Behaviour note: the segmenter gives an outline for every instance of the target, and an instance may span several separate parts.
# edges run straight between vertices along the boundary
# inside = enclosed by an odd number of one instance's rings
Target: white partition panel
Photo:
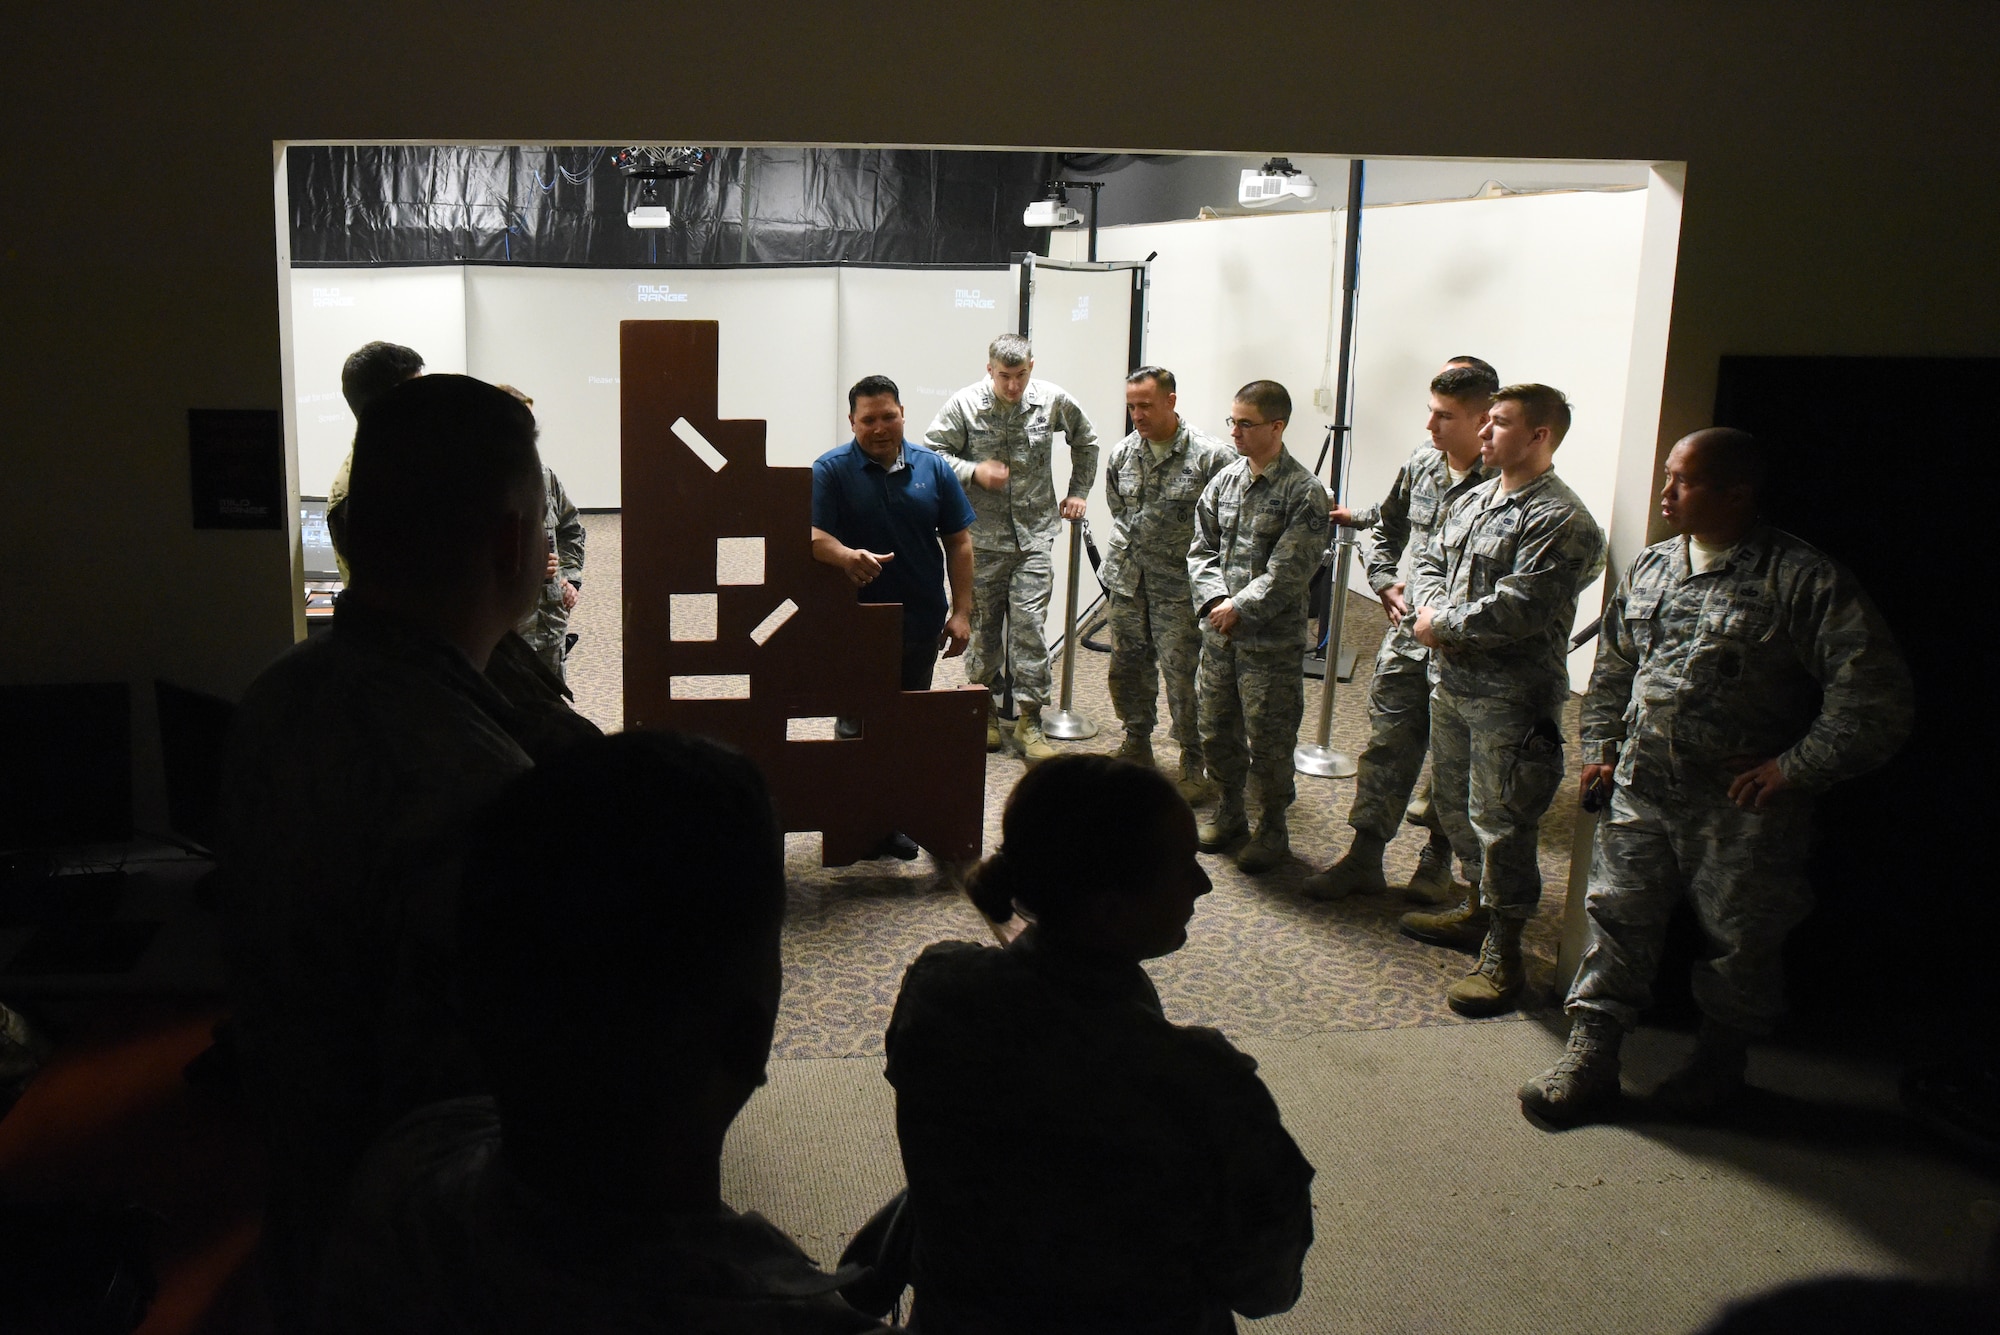
[[[535,399],[543,456],[580,508],[619,506],[619,323],[628,319],[716,319],[721,325],[719,403],[723,417],[762,418],[768,423],[768,462],[774,466],[807,466],[826,446],[827,405],[836,396],[837,275],[827,269],[599,270],[492,266],[467,270],[466,319],[471,374],[522,388]]]
[[[395,268],[294,269],[291,274],[292,347],[300,492],[322,497],[350,448],[355,423],[340,391],[340,369],[350,353],[370,341],[398,342],[419,352],[432,372],[466,371],[466,324],[463,268],[454,266]]]
[[[1383,444],[1402,443],[1402,455],[1424,439],[1428,381],[1446,356],[1469,353],[1492,361],[1504,382],[1534,381],[1559,387],[1573,402],[1574,424],[1556,455],[1556,470],[1608,531],[1613,512],[1637,291],[1645,191],[1540,195],[1367,210],[1356,388],[1354,496],[1366,502],[1385,493],[1402,458]],[[1577,626],[1596,620],[1602,601],[1601,585],[1594,584],[1578,599]],[[1594,647],[1571,655],[1572,685],[1586,686]]]
[[[1091,421],[1097,437],[1098,458],[1092,472],[1087,512],[1101,552],[1108,544],[1112,526],[1103,493],[1103,472],[1110,449],[1124,436],[1124,379],[1129,367],[1132,274],[1129,270],[1066,270],[1040,264],[1035,267],[1030,319],[1036,377],[1057,383],[1077,401]],[[1055,584],[1046,625],[1048,640],[1054,642],[1065,626],[1069,545],[1067,529],[1054,550]],[[1099,590],[1085,557],[1080,576],[1081,604],[1086,608]],[[1058,450],[1054,462],[1057,491],[1062,494],[1072,464],[1067,450]],[[1095,719],[1101,728],[1115,728],[1116,719]],[[1060,685],[1060,662],[1055,665]]]
[[[1635,305],[1645,193],[1635,191],[1531,196],[1366,209],[1363,231],[1350,498],[1362,505],[1381,498],[1409,451],[1424,441],[1427,383],[1447,356],[1470,353],[1494,363],[1503,380],[1549,382],[1576,402],[1576,423],[1557,457],[1558,470],[1607,526],[1611,512]],[[1100,235],[1101,256],[1138,259],[1155,250],[1146,357],[1180,377],[1182,415],[1217,432],[1234,388],[1258,375],[1278,379],[1293,393],[1295,413],[1286,444],[1308,466],[1317,458],[1330,412],[1312,401],[1324,373],[1333,298],[1337,297],[1342,216],[1338,211],[1109,228]],[[1579,625],[1595,617],[1601,598],[1593,588],[1579,600]],[[1571,656],[1572,683],[1582,686],[1591,660],[1587,649]],[[1354,587],[1367,587],[1357,567]]]
[[[987,347],[996,335],[1014,330],[1018,321],[1018,270],[1005,268],[964,270],[847,268],[839,270],[839,356],[838,395],[827,406],[827,448],[849,438],[845,392],[857,381],[870,374],[885,374],[899,385],[911,437],[919,440],[951,394],[983,377]]]

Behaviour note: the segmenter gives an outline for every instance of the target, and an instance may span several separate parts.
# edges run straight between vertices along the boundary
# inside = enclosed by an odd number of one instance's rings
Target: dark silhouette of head
[[[389,389],[422,373],[425,362],[417,352],[405,346],[382,341],[372,341],[349,355],[342,367],[341,380],[343,396],[357,419],[367,405]]]
[[[495,624],[495,639],[532,609],[546,571],[542,483],[534,417],[521,402],[490,384],[457,375],[432,375],[405,381],[377,397],[363,410],[355,439],[349,496],[345,502],[345,551],[356,590],[377,594],[392,589],[441,616]]]
[[[477,822],[465,866],[459,916],[462,992],[469,1033],[492,1081],[510,1157],[558,1194],[597,1199],[640,1193],[672,1163],[716,1159],[728,1124],[764,1077],[780,991],[779,938],[784,902],[782,841],[764,780],[748,759],[712,741],[684,734],[636,731],[581,742],[514,781]]]
[[[1070,937],[1107,952],[1139,960],[1171,952],[1185,942],[1185,928],[1195,900],[1211,887],[1195,856],[1193,817],[1171,780],[1153,768],[1098,755],[1072,755],[1049,760],[1028,771],[1009,797],[1003,817],[1002,847],[975,870],[971,891],[975,904],[993,921],[1006,921],[1018,907],[1047,935]]]

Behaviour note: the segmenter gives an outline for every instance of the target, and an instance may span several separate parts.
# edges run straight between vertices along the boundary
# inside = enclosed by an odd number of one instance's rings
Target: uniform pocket
[[[1553,719],[1539,720],[1522,741],[1511,748],[1501,794],[1501,801],[1516,817],[1529,822],[1537,820],[1548,809],[1561,782],[1565,770],[1563,738]]]

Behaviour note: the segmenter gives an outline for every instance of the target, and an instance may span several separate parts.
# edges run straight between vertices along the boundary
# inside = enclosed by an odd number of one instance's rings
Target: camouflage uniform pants
[[[1049,702],[1051,671],[1043,625],[1051,595],[1051,558],[1048,549],[1011,552],[978,550],[974,551],[974,582],[970,641],[964,658],[968,681],[996,689],[1003,670],[1011,673],[1014,698],[1019,703],[1042,705]]]
[[[1352,828],[1385,841],[1393,840],[1409,804],[1428,749],[1430,725],[1430,689],[1426,660],[1409,658],[1391,648],[1400,638],[1398,628],[1391,626],[1377,655],[1369,696],[1370,739],[1358,759],[1355,795],[1347,821]],[[1433,809],[1425,826],[1442,831]]]
[[[1433,693],[1431,707],[1432,799],[1434,809],[1464,866],[1480,868],[1480,902],[1504,918],[1531,918],[1539,901],[1542,883],[1537,854],[1539,822],[1552,801],[1565,769],[1561,739],[1546,711],[1512,699],[1457,695],[1439,686]]]
[[[562,581],[552,581],[545,585],[535,610],[517,629],[522,638],[535,652],[537,659],[560,681],[565,679],[563,649],[570,613],[563,607],[560,590]]]
[[[1812,896],[1804,872],[1810,839],[1811,801],[1796,793],[1785,794],[1759,815],[1722,800],[1691,798],[1680,790],[1662,801],[1618,785],[1597,828],[1586,902],[1590,934],[1566,1007],[1604,1012],[1631,1029],[1649,1000],[1664,937],[1674,906],[1684,898],[1691,902],[1712,954],[1693,966],[1693,995],[1705,1016],[1753,1035],[1770,1032],[1784,1009],[1782,942],[1811,909]]]
[[[1228,792],[1246,792],[1248,811],[1261,822],[1285,829],[1285,813],[1295,796],[1293,753],[1297,744],[1305,705],[1300,648],[1256,649],[1235,647],[1223,636],[1204,625],[1198,682],[1200,732],[1209,775]]]
[[[1174,739],[1180,744],[1183,763],[1197,769],[1204,763],[1196,699],[1201,633],[1186,583],[1164,585],[1157,596],[1143,575],[1135,594],[1129,597],[1107,591],[1108,622],[1114,639],[1108,670],[1108,686],[1114,708],[1127,733],[1150,737],[1157,720],[1160,676],[1164,675]]]

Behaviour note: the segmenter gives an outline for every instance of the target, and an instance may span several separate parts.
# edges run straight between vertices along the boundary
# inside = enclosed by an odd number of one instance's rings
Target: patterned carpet
[[[1395,922],[1406,906],[1397,894],[1325,904],[1306,899],[1299,882],[1345,849],[1352,781],[1301,776],[1290,820],[1293,848],[1301,861],[1261,877],[1244,876],[1226,857],[1206,857],[1215,890],[1199,903],[1183,950],[1148,965],[1171,1020],[1214,1026],[1232,1037],[1296,1038],[1322,1032],[1468,1023],[1445,1006],[1443,990],[1468,969],[1468,957],[1402,937]],[[938,887],[931,863],[876,862],[835,869],[820,867],[815,835],[787,837],[790,906],[784,939],[785,985],[775,1055],[781,1058],[877,1055],[903,970],[924,946],[944,939],[989,940],[983,919],[958,892]],[[622,720],[619,515],[589,515],[586,589],[571,626],[581,637],[567,664],[579,709],[609,731]],[[1546,889],[1540,913],[1526,932],[1532,1002],[1548,1004],[1576,809],[1573,788],[1566,784],[1542,827],[1541,860]],[[1378,607],[1365,599],[1352,599],[1346,616],[1347,643],[1362,646],[1354,680],[1336,690],[1331,746],[1354,754],[1365,744],[1367,677],[1384,626]],[[1079,650],[1072,708],[1099,725],[1098,736],[1063,748],[1110,752],[1120,739],[1105,687],[1106,655]],[[1021,761],[1006,752],[987,759],[987,848],[997,844],[1001,805],[1023,771]],[[1407,828],[1391,846],[1386,863],[1392,887],[1407,879],[1422,845],[1422,833]],[[1318,684],[1308,681],[1304,734],[1313,736],[1320,706]],[[1177,762],[1177,748],[1165,735],[1165,701],[1155,750],[1163,766]],[[946,661],[937,676],[940,687],[963,684],[957,661]],[[1564,733],[1575,737],[1575,701],[1571,702]]]

